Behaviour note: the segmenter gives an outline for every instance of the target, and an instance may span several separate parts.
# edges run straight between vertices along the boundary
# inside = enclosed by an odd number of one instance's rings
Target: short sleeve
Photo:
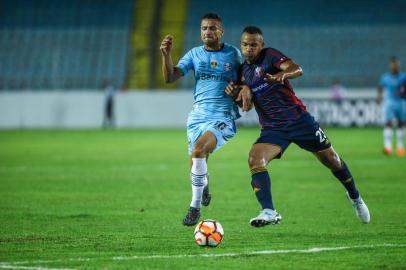
[[[272,48],[268,48],[266,52],[266,56],[269,60],[273,67],[280,69],[280,65],[284,62],[290,60],[290,58],[285,55],[281,52],[277,50]]]
[[[183,76],[185,76],[188,72],[190,70],[194,69],[193,63],[192,52],[190,49],[182,58],[181,58],[176,66],[182,70]]]
[[[241,50],[236,49],[237,58],[236,61],[238,65],[241,65],[243,61],[242,55],[240,51]]]

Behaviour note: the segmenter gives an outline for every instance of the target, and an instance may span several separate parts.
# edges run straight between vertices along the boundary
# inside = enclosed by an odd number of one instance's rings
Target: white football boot
[[[355,199],[351,199],[347,191],[346,195],[349,200],[354,208],[356,212],[356,214],[361,221],[366,224],[370,222],[370,214],[367,206],[361,197],[360,195],[359,198]]]
[[[282,216],[274,210],[270,209],[263,209],[257,217],[251,219],[250,222],[251,226],[257,227],[261,227],[267,225],[273,224],[277,224],[282,220]]]

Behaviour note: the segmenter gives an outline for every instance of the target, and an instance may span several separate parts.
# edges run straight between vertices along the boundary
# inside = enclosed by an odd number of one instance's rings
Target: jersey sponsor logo
[[[227,71],[229,71],[233,68],[232,67],[231,63],[225,63],[224,65],[224,69]]]
[[[199,80],[207,80],[224,81],[231,81],[231,78],[224,76],[220,74],[214,74],[202,73],[198,73],[196,77]]]
[[[213,69],[217,67],[218,66],[218,62],[216,60],[212,60],[210,63],[211,68],[213,68]]]
[[[252,88],[252,92],[254,92],[254,93],[265,88],[265,87],[269,86],[268,82],[266,82],[264,83],[259,85],[259,86]]]
[[[198,65],[200,69],[201,68],[207,67],[207,63],[203,61],[200,61]]]
[[[264,68],[261,66],[257,66],[255,69],[255,76],[258,77],[262,77],[264,73]]]

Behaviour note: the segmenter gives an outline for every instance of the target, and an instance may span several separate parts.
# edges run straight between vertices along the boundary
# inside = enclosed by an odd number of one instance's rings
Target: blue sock
[[[258,201],[261,205],[263,209],[267,208],[271,209],[275,210],[274,209],[271,192],[271,184],[269,175],[266,169],[267,168],[262,167],[251,170],[252,178],[251,184],[256,196]]]
[[[340,170],[335,172],[332,172],[337,179],[341,182],[348,192],[351,199],[356,199],[359,197],[359,193],[355,185],[355,182],[346,164],[343,160],[341,160],[342,166]]]

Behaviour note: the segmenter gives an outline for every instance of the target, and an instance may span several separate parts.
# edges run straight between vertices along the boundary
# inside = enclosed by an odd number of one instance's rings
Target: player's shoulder
[[[222,48],[226,51],[232,51],[238,53],[240,52],[238,48],[233,45],[232,45],[228,43],[224,43],[224,48]]]
[[[384,80],[390,76],[390,73],[388,72],[384,72],[381,76],[381,80]]]
[[[263,56],[262,59],[264,59],[264,61],[269,61],[273,63],[278,62],[276,63],[281,63],[287,60],[290,60],[290,58],[283,53],[277,49],[272,47],[267,47],[265,48],[264,48],[262,52],[261,52]]]
[[[207,51],[204,48],[204,46],[197,46],[190,49],[185,53],[185,57],[187,57],[191,59],[197,59],[201,57],[205,57],[207,55]]]
[[[201,46],[197,46],[190,49],[187,53],[191,54],[195,54],[204,53],[205,51],[204,47],[202,44]]]
[[[283,53],[279,50],[275,48],[271,47],[267,47],[263,49],[264,53],[266,53],[268,55],[279,55]]]

